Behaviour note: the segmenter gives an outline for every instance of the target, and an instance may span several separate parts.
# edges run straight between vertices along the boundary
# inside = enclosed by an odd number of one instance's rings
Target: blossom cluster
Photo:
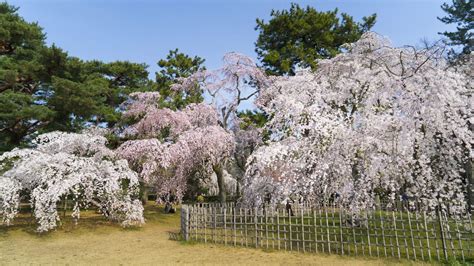
[[[217,113],[212,106],[205,104],[191,104],[181,110],[173,110],[159,107],[157,101],[147,101],[153,97],[150,92],[134,93],[124,115],[128,117],[133,116],[137,120],[126,129],[126,133],[132,139],[125,142],[116,150],[119,156],[127,160],[132,168],[138,172],[142,180],[154,187],[160,199],[167,201],[181,201],[187,188],[188,179],[197,172],[211,174],[214,166],[220,163],[231,155],[234,147],[233,136],[219,125]]]
[[[266,85],[269,80],[264,71],[256,65],[252,58],[238,53],[233,52],[223,55],[223,67],[213,70],[202,70],[188,77],[178,79],[176,84],[172,86],[172,90],[187,92],[194,89],[197,83],[212,99],[212,104],[219,113],[219,118],[224,128],[228,129],[232,126],[232,122],[236,117],[237,110],[243,102],[252,99],[258,94],[260,87]]]
[[[332,59],[320,60],[316,71],[300,70],[296,76],[274,77],[269,86],[261,89],[257,103],[271,118],[267,125],[268,132],[272,132],[269,146],[262,146],[249,157],[244,196],[247,200],[258,204],[265,200],[280,201],[289,197],[296,197],[311,201],[326,201],[336,197],[350,205],[353,210],[375,206],[377,198],[394,203],[402,197],[412,204],[418,203],[426,210],[434,210],[439,207],[454,213],[462,213],[465,209],[466,182],[463,167],[473,156],[473,133],[469,129],[473,122],[472,87],[468,77],[449,68],[442,56],[443,48],[438,46],[422,49],[410,47],[394,48],[387,39],[369,32],[354,44],[347,45],[347,51]]]
[[[128,167],[127,161],[117,159],[114,152],[105,147],[106,139],[102,136],[90,132],[82,134],[58,132],[52,132],[38,136],[35,142],[37,147],[30,149],[15,149],[0,156],[0,213],[3,223],[9,225],[18,212],[21,195],[28,193],[31,205],[39,225],[37,231],[42,232],[54,229],[60,219],[57,210],[57,204],[62,199],[72,199],[73,207],[72,217],[79,219],[81,209],[94,205],[108,218],[122,223],[123,226],[140,225],[144,223],[142,203],[137,198],[139,190],[137,174]]]

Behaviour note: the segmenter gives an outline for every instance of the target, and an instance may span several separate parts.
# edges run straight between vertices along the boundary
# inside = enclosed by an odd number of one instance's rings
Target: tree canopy
[[[178,92],[171,90],[171,85],[181,78],[186,78],[199,71],[205,70],[203,64],[205,60],[197,56],[191,57],[181,52],[177,49],[170,51],[166,58],[159,60],[158,65],[161,69],[156,74],[156,80],[158,91],[161,96],[161,102],[164,107],[177,108],[181,108],[191,103],[201,103],[204,99],[202,95],[203,93],[198,84],[195,84],[194,88],[185,93],[186,92]]]
[[[294,75],[297,66],[315,69],[317,65],[316,59],[323,59],[333,57],[341,51],[341,45],[357,41],[363,33],[371,29],[375,23],[376,19],[375,14],[362,18],[362,22],[355,22],[352,16],[345,13],[338,15],[338,9],[331,11],[321,12],[310,6],[303,8],[296,4],[292,4],[289,10],[271,10],[271,19],[267,22],[257,18],[257,25],[255,29],[260,32],[256,44],[256,51],[260,60],[267,71],[272,74],[280,75],[285,74]]]
[[[202,91],[198,86],[193,91],[186,93],[177,93],[170,90],[170,86],[177,78],[183,78],[203,69],[204,58],[192,57],[173,49],[166,58],[157,62],[161,69],[156,75],[156,82],[148,78],[149,74],[146,64],[121,61],[106,63],[98,60],[86,61],[73,57],[55,45],[46,46],[44,30],[36,23],[26,22],[18,13],[18,8],[1,2],[0,7],[0,87],[0,151],[5,151],[21,145],[28,145],[30,139],[41,133],[57,130],[76,132],[90,125],[98,125],[112,127],[121,120],[121,104],[128,99],[128,94],[137,91],[159,91],[162,96],[161,102],[164,107],[181,108],[190,103],[203,102]]]
[[[460,46],[462,51],[455,51],[454,49],[450,52],[454,55],[459,54],[470,54],[473,50],[473,42],[474,16],[473,12],[474,8],[474,2],[470,0],[453,0],[452,5],[445,3],[440,7],[448,14],[441,18],[437,18],[444,23],[449,24],[456,24],[456,31],[450,32],[446,31],[439,34],[446,36],[449,40],[449,44],[455,46]]]
[[[411,47],[393,48],[388,40],[373,33],[365,33],[359,41],[347,46],[347,51],[331,59],[320,60],[318,69],[314,72],[304,70],[291,77],[276,77],[273,83],[261,90],[257,103],[270,117],[266,126],[271,132],[271,141],[257,149],[249,158],[243,199],[258,205],[270,196],[272,202],[281,202],[291,196],[311,202],[326,202],[336,194],[352,211],[374,206],[377,196],[394,205],[403,194],[411,204],[417,204],[427,211],[434,211],[440,206],[452,213],[463,213],[467,206],[464,193],[468,182],[463,174],[464,163],[472,158],[471,149],[473,134],[468,127],[471,122],[472,101],[468,76],[447,67],[440,47],[417,49]]]

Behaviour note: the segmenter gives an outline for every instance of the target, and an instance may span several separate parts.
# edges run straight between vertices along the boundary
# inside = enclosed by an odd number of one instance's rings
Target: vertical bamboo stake
[[[341,251],[341,255],[344,255],[344,248],[343,233],[342,229],[343,227],[342,222],[343,210],[339,205],[339,225],[340,241]]]
[[[318,207],[319,224],[321,235],[321,244],[323,254],[325,252],[324,237],[323,223],[322,222],[323,217],[321,211],[320,207],[319,209]]]
[[[227,208],[225,207],[223,207],[223,220],[224,236],[224,245],[227,245],[227,231],[226,226],[227,228],[226,224],[227,226],[226,221],[227,223],[226,218],[227,218],[226,216]]]
[[[464,263],[465,261],[465,260],[463,248],[461,236],[461,234],[459,230],[458,221],[458,219],[455,219],[456,231],[456,233],[458,237],[458,242],[461,254],[461,256]]]
[[[409,259],[409,251],[408,247],[407,238],[405,232],[406,232],[404,224],[404,220],[402,211],[400,209],[400,215],[402,223],[401,222],[402,227],[403,237],[405,246],[405,250],[407,259]],[[407,211],[408,213],[408,210]]]
[[[395,257],[394,248],[393,239],[393,235],[390,234],[390,231],[392,231],[390,227],[390,224],[388,227],[389,236],[391,251],[391,257]],[[390,217],[389,219],[388,214],[386,214],[387,225],[390,221]]]
[[[233,221],[232,220],[233,226],[233,245],[236,246],[236,218],[235,207],[232,207]]]
[[[441,215],[441,211],[442,210],[438,209],[438,218],[440,230],[441,240],[442,238],[443,251],[445,259],[448,260],[448,256],[446,244],[444,231],[442,219]]]
[[[217,209],[216,207],[212,207],[212,211],[213,221],[213,225],[212,236],[215,244],[216,242],[217,244],[217,237],[216,226],[217,220],[216,222],[217,218]]]
[[[357,241],[355,231],[355,223],[354,214],[351,214],[351,218],[352,224],[351,222],[352,231],[354,246],[354,251],[356,257],[358,254],[357,245]],[[363,246],[362,247],[363,249]]]
[[[285,212],[286,211],[282,210],[283,223],[284,235],[284,242],[285,250],[288,250],[287,237],[287,225],[285,217]]]
[[[471,233],[471,238],[473,234],[474,236],[474,228],[472,224],[472,220],[471,218],[472,212],[469,212],[467,216],[467,220],[469,225],[468,228],[470,229],[469,231],[466,227],[465,229],[467,234]],[[472,247],[473,241],[467,241],[468,248],[467,246],[468,253],[471,257],[473,254],[473,249]],[[473,207],[474,209],[474,206],[472,206]]]
[[[204,229],[204,242],[207,243],[207,223],[208,219],[207,212],[207,207],[203,207],[204,219],[204,225],[203,223]]]
[[[288,216],[289,220],[289,244],[290,250],[293,250],[292,239],[292,231],[291,216],[289,212]]]
[[[328,251],[330,255],[331,253],[330,236],[329,228],[329,224],[328,217],[327,208],[325,205],[325,211],[326,225],[327,241]]]
[[[368,213],[366,212],[365,214],[367,222],[367,236],[368,242],[369,252],[369,256],[372,256],[371,246],[370,235],[370,222],[368,217]]]
[[[192,214],[193,228],[194,236],[194,240],[197,241],[197,234],[198,218],[198,210],[197,210],[195,205],[193,205],[192,210]]]
[[[428,255],[430,261],[432,260],[431,256],[430,243],[428,231],[428,228],[426,220],[426,213],[424,210],[423,215],[423,217],[424,227],[426,239]]]
[[[365,237],[363,235],[363,231],[365,226],[365,222],[364,225],[364,227],[362,223],[366,221],[364,220],[365,214],[363,217],[362,214],[359,214],[360,220],[361,218],[361,225],[359,229],[360,243],[361,250],[362,252],[362,256],[366,257],[366,248]]]
[[[242,208],[239,208],[239,223],[240,239],[240,245],[243,246],[243,232],[242,215]]]
[[[245,226],[244,224],[245,236],[245,246],[248,247],[248,227],[247,214],[248,210],[246,207],[244,210],[244,218]]]
[[[269,246],[268,243],[268,207],[267,209],[266,207],[264,216],[265,220],[265,233],[266,245],[267,250]]]
[[[303,253],[305,253],[305,246],[304,229],[304,217],[303,208],[301,211],[301,233],[302,245]]]
[[[392,211],[393,224],[394,228],[394,232],[396,241],[397,251],[398,259],[401,259],[400,248],[398,236],[398,232],[396,224],[396,218],[395,213],[396,212]]]
[[[313,222],[314,236],[315,252],[318,253],[318,247],[317,234],[316,217],[316,212],[317,211],[313,210]]]
[[[255,208],[254,213],[254,217],[255,233],[255,247],[258,247],[258,229],[257,225],[258,221],[257,218],[258,220],[257,213],[257,208]]]
[[[279,219],[280,221],[279,216],[279,211],[277,208],[276,212],[277,226],[277,241],[278,239],[277,246],[277,247],[279,251],[281,246],[280,241],[280,226]]]
[[[435,221],[432,221],[432,228],[431,230],[433,234],[435,242],[435,246],[436,250],[437,260],[440,261],[441,259],[440,252],[440,248],[438,244],[438,237],[436,233],[435,225]]]
[[[380,257],[379,247],[379,243],[378,239],[379,235],[378,236],[377,219],[377,209],[376,209],[373,215],[375,215],[370,219],[374,221],[374,230],[375,242],[377,257]]]
[[[382,215],[382,211],[381,210],[379,216],[381,223],[381,227],[382,237],[384,252],[385,257],[387,257],[386,242],[384,228],[384,219]]]
[[[335,219],[335,203],[333,203],[331,210],[332,230],[331,230],[333,234],[334,238],[334,244],[336,248],[336,255],[339,251],[339,245],[337,245],[338,241],[338,238],[336,230]]]
[[[453,257],[457,258],[456,257],[456,253],[455,248],[453,243],[453,239],[451,235],[450,229],[451,227],[449,225],[449,221],[446,215],[445,214],[446,222],[447,226],[446,226],[445,230],[446,228],[446,235],[447,235],[450,242],[450,245]]]
[[[421,259],[424,260],[424,251],[422,241],[422,237],[420,235],[420,228],[419,223],[420,219],[418,215],[418,211],[416,209],[415,214],[415,220],[416,224],[417,236],[419,240],[419,244],[421,255]]]
[[[412,227],[410,215],[410,213],[407,209],[408,220],[410,233],[410,237],[412,249],[414,257],[414,261],[415,260],[417,259],[416,255],[416,251],[414,241],[414,237]]]
[[[275,249],[277,239],[276,236],[276,225],[275,221],[276,217],[275,211],[275,207],[272,207],[271,219],[272,227],[272,249]]]

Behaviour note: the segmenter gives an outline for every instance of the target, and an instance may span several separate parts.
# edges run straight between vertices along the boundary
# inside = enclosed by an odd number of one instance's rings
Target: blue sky
[[[272,9],[288,9],[291,1],[272,0],[197,0],[193,1],[176,0],[172,1],[130,0],[10,0],[9,3],[20,7],[20,14],[28,21],[37,21],[46,30],[48,43],[55,43],[71,55],[86,59],[98,59],[106,61],[123,60],[147,63],[152,74],[157,70],[156,61],[165,57],[169,50],[176,48],[191,55],[198,55],[206,59],[206,66],[212,69],[220,66],[222,55],[227,52],[234,51],[246,54],[255,58],[254,45],[258,33],[254,30],[256,18],[268,19]],[[406,44],[417,45],[424,38],[431,41],[439,39],[438,32],[453,28],[438,21],[435,17],[445,15],[439,6],[445,1],[430,0],[327,0],[325,1],[292,1],[304,6],[309,5],[324,11],[336,8],[353,16],[358,20],[364,16],[377,13],[377,22],[373,30],[388,37],[398,46]]]

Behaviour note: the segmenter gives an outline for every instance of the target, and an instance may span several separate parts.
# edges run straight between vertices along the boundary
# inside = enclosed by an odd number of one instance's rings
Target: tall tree
[[[83,61],[77,58],[69,56],[65,51],[54,45],[49,47],[45,45],[45,35],[37,23],[29,23],[18,15],[18,8],[11,6],[6,3],[0,3],[0,75],[0,152],[20,145],[38,133],[54,130],[77,131],[89,124],[100,124],[112,126],[120,118],[119,106],[128,93],[142,89],[149,84],[147,65],[120,61],[109,63],[105,63],[98,61]]]
[[[213,172],[222,171],[222,162],[231,155],[234,146],[232,134],[228,132],[218,125],[218,115],[212,106],[203,103],[191,104],[180,110],[173,110],[161,107],[159,103],[160,95],[156,92],[132,93],[127,103],[124,118],[129,118],[133,122],[124,130],[123,134],[128,136],[129,140],[120,145],[117,152],[121,157],[128,160],[133,169],[137,171],[144,182],[155,189],[160,200],[166,203],[180,202],[184,195],[191,189],[188,185],[195,183],[196,176],[209,176]],[[224,184],[219,183],[220,190]]]
[[[218,113],[220,126],[228,131],[232,130],[236,131],[234,141],[239,142],[239,150],[243,153],[235,157],[243,158],[245,153],[243,149],[251,148],[258,142],[259,136],[258,131],[241,132],[240,125],[241,121],[238,117],[239,110],[245,102],[253,100],[259,93],[260,88],[269,82],[269,80],[264,71],[260,69],[250,57],[233,52],[226,54],[223,58],[224,65],[220,68],[215,70],[211,70],[199,71],[187,78],[180,78],[177,83],[172,86],[172,89],[178,92],[186,93],[195,89],[197,84],[209,95],[212,100],[212,104]],[[219,187],[219,195],[221,202],[226,202],[226,193],[224,183],[224,169],[227,163],[226,160],[221,160],[220,163],[213,167]]]
[[[461,54],[470,54],[473,50],[473,43],[474,13],[473,14],[474,6],[474,2],[471,0],[453,0],[452,5],[449,5],[445,2],[441,7],[448,15],[441,18],[437,18],[444,23],[449,24],[456,24],[456,31],[450,32],[444,31],[446,32],[439,33],[445,36],[450,40],[448,44],[455,46],[460,46],[461,50],[459,51],[451,50],[451,55],[455,56]]]
[[[371,29],[375,23],[376,19],[375,14],[363,18],[361,23],[355,22],[352,16],[345,13],[338,17],[338,9],[331,11],[321,12],[312,7],[301,8],[298,4],[293,3],[289,10],[284,10],[280,11],[276,10],[271,11],[271,18],[267,23],[263,20],[257,19],[257,25],[255,29],[259,31],[259,35],[256,44],[256,51],[266,70],[271,74],[283,75],[284,74],[294,75],[296,66],[316,68],[317,64],[315,59],[328,58],[333,57],[341,51],[341,45],[347,43],[351,43],[359,39],[361,35]]]
[[[436,46],[426,49],[418,49],[410,47],[391,48],[390,41],[373,33],[366,33],[345,52],[329,60],[322,60],[315,72],[304,70],[291,77],[276,77],[271,85],[262,89],[257,103],[270,117],[266,127],[273,132],[268,145],[262,146],[248,158],[247,176],[244,199],[258,204],[271,197],[272,202],[281,202],[287,197],[301,197],[307,201],[326,202],[337,192],[341,201],[354,211],[374,206],[379,196],[394,204],[401,195],[407,196],[409,202],[429,211],[435,211],[439,206],[452,213],[463,213],[467,206],[464,196],[467,183],[461,170],[465,162],[472,159],[471,146],[474,135],[467,126],[470,122],[470,115],[473,111],[472,100],[468,93],[470,80],[468,76],[445,67],[442,47]]]
[[[0,3],[0,40],[0,150],[4,150],[9,148],[13,145],[18,145],[24,136],[32,132],[39,126],[47,122],[54,113],[35,99],[35,95],[41,87],[41,80],[47,79],[48,72],[55,72],[54,66],[55,60],[44,60],[47,55],[46,49],[44,43],[45,36],[37,23],[28,23],[21,18],[17,13],[18,8],[11,6],[6,3]],[[44,63],[54,63],[44,65]]]
[[[181,52],[177,49],[174,50],[170,50],[166,58],[159,60],[158,65],[161,69],[156,74],[156,81],[159,92],[161,96],[161,104],[165,107],[176,109],[182,108],[191,103],[199,103],[203,101],[202,95],[204,93],[197,83],[191,90],[185,92],[178,92],[171,90],[171,85],[181,78],[186,78],[199,71],[205,70],[203,64],[205,60],[197,56],[191,57]]]

